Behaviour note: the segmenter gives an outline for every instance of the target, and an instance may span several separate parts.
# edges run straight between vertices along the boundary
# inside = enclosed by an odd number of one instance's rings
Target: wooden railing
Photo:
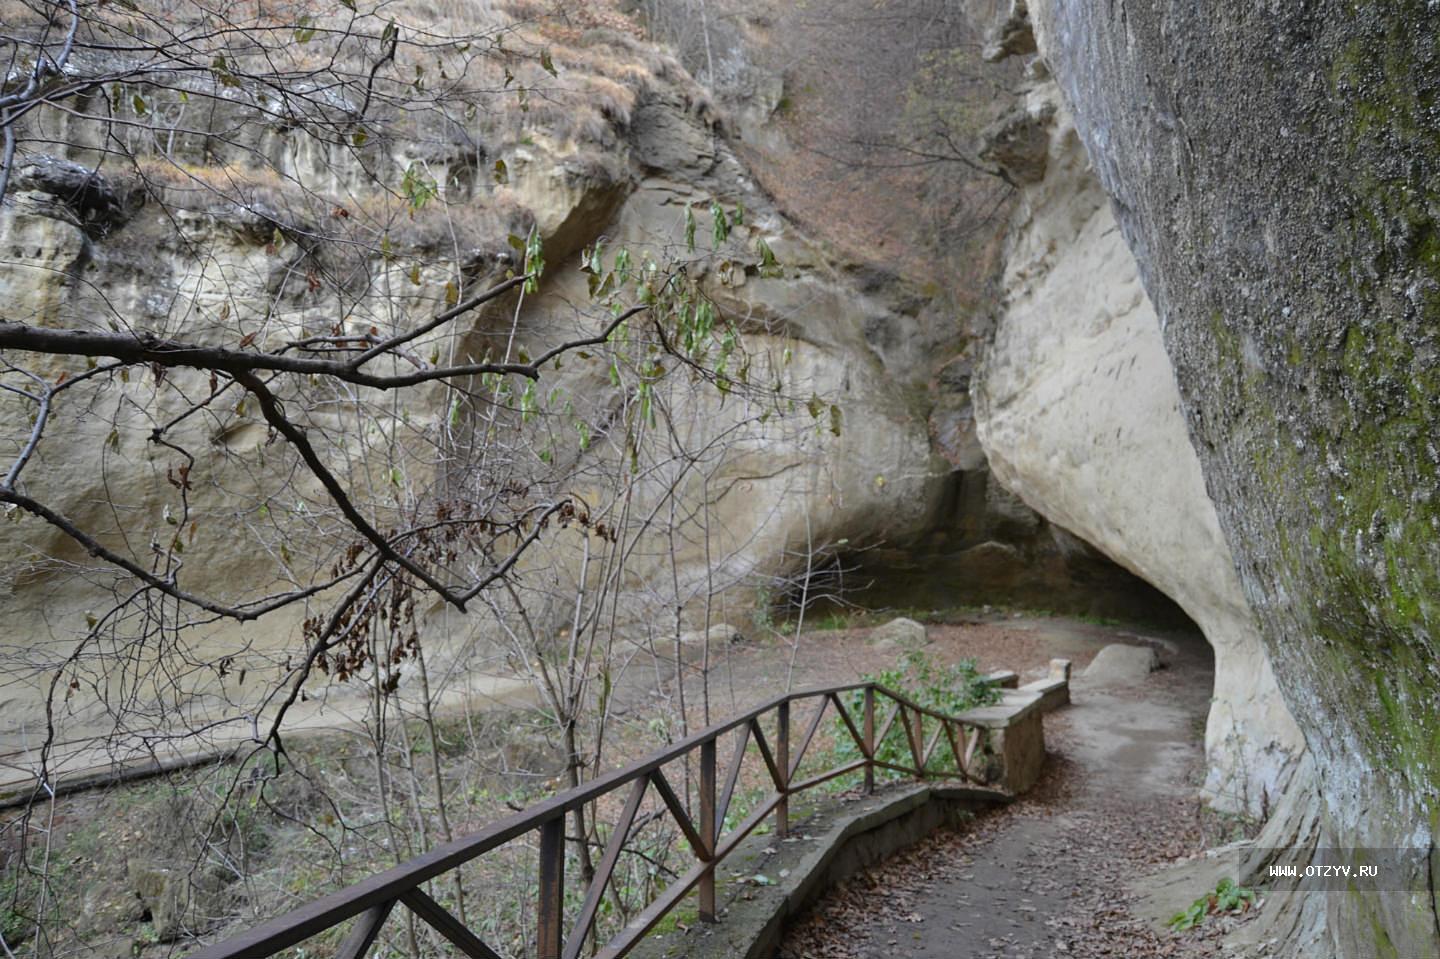
[[[366,954],[397,905],[402,905],[472,959],[501,959],[500,954],[425,891],[423,885],[527,833],[538,833],[539,864],[534,947],[537,959],[577,959],[588,950],[601,957],[622,957],[697,886],[699,919],[716,922],[716,866],[773,812],[775,831],[783,838],[788,833],[790,797],[848,773],[862,772],[865,792],[873,791],[876,768],[914,776],[974,779],[968,771],[986,730],[920,706],[902,695],[872,682],[799,691],[776,698],[746,713],[710,727],[640,761],[542,801],[485,828],[190,955],[192,959],[260,959],[354,919],[336,954],[341,959],[358,959]],[[592,935],[601,903],[647,792],[653,788],[692,850],[697,864],[679,876],[606,943],[596,944]],[[565,824],[567,814],[621,789],[627,796],[581,904],[567,930],[565,920]],[[862,757],[798,781],[794,778],[828,710],[833,710]],[[752,741],[774,789],[727,833],[723,828]],[[689,762],[698,750],[698,818],[693,818],[661,768],[679,759]],[[883,761],[875,754],[898,721],[910,764]],[[791,749],[791,706],[812,701],[818,703],[795,749]],[[717,777],[717,740],[734,731],[734,747],[722,784]],[[943,739],[955,768],[938,770],[936,749]],[[863,693],[862,716],[853,717],[842,696]],[[879,697],[889,701],[889,710],[877,730],[876,707]],[[774,712],[774,743],[765,736],[761,724]]]

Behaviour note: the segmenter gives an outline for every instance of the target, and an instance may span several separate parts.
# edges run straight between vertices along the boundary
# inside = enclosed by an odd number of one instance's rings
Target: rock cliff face
[[[1207,795],[1216,806],[1263,817],[1282,792],[1304,744],[1282,701],[1216,519],[1179,408],[1179,396],[1155,314],[1054,82],[1040,82],[1006,128],[1028,127],[1032,148],[1006,151],[1001,160],[1023,186],[1015,215],[996,328],[974,388],[979,435],[996,478],[1048,519],[1083,538],[1173,598],[1201,628],[1215,650],[1216,682],[1206,733]]]
[[[898,277],[845,261],[800,231],[751,181],[704,92],[667,56],[628,37],[596,29],[554,51],[553,89],[522,115],[499,112],[471,129],[420,130],[365,147],[392,180],[410,164],[431,172],[443,195],[417,213],[371,183],[346,151],[324,151],[271,130],[219,157],[204,135],[168,137],[173,156],[141,156],[142,178],[92,173],[102,146],[80,116],[45,117],[51,140],[72,145],[66,157],[28,156],[0,213],[0,294],[7,319],[64,327],[112,314],[128,325],[201,339],[228,335],[217,315],[274,342],[358,314],[406,329],[437,311],[456,262],[469,289],[480,289],[512,263],[506,235],[539,231],[550,263],[538,293],[499,302],[471,317],[459,340],[418,341],[415,356],[502,341],[514,317],[516,343],[531,348],[576,334],[575,316],[589,294],[574,254],[598,238],[641,255],[683,249],[686,211],[716,204],[747,211],[725,242],[731,268],[701,279],[757,357],[784,357],[784,387],[802,401],[766,422],[736,397],[676,395],[678,439],[697,451],[751,421],[683,480],[680,511],[703,513],[707,536],[693,526],[637,550],[623,605],[640,642],[675,632],[674,605],[653,584],[678,582],[685,603],[714,592],[717,616],[740,619],[760,588],[803,564],[806,545],[891,546],[876,568],[902,584],[937,555],[952,563],[922,600],[946,604],[1012,599],[1118,613],[1136,581],[988,481],[969,412],[966,331],[942,305]],[[22,773],[43,737],[50,677],[70,655],[79,681],[58,712],[62,738],[156,732],[155,700],[179,704],[164,725],[248,736],[259,696],[287,670],[307,610],[281,611],[258,627],[215,624],[176,631],[160,646],[119,629],[114,649],[81,639],[126,586],[49,526],[14,512],[0,528],[0,553],[14,557],[0,610],[0,702],[0,749]],[[48,444],[26,473],[27,489],[138,562],[174,538],[174,450],[150,442],[150,432],[212,387],[180,371],[162,382],[137,375],[111,382],[92,406],[57,406]],[[289,460],[252,409],[227,401],[174,427],[174,443],[196,453],[179,579],[192,591],[234,597],[242,585],[282,587],[314,557],[278,547],[271,524],[330,507],[315,483],[284,486]],[[458,676],[454,698],[520,695],[528,682],[513,675],[491,616],[429,608],[419,618],[432,668]],[[334,469],[384,502],[449,480],[420,456],[406,456],[403,483],[373,473],[363,449],[335,441],[322,451]],[[401,418],[416,437],[470,428],[480,414],[437,386],[406,393]],[[546,392],[602,424],[606,370],[582,357],[546,379]],[[532,580],[574,581],[575,542],[542,545],[520,567]],[[567,432],[560,445],[579,476],[597,476],[621,457],[598,440],[587,452]],[[322,710],[345,710],[350,686],[331,689],[299,710],[298,721],[328,721]],[[275,241],[351,227],[373,231],[355,245]],[[27,428],[23,402],[0,399],[15,449]],[[841,411],[835,435],[804,408],[812,395]],[[350,287],[305,282],[315,262],[355,279]],[[568,606],[552,603],[536,629],[554,636],[568,623]],[[762,238],[779,260],[774,269],[756,269]],[[165,672],[162,691],[135,685],[141,673]],[[319,412],[313,424],[335,437],[340,420]],[[161,124],[163,94],[144,92]],[[42,370],[52,382],[69,368],[60,361]]]
[[[1440,949],[1435,844],[1440,825],[1440,644],[1436,637],[1440,575],[1440,448],[1440,370],[1436,339],[1440,324],[1440,18],[1432,3],[1196,4],[1150,0],[1118,6],[1049,0],[1036,8],[1040,47],[1058,78],[1158,313],[1200,465],[1282,690],[1314,756],[1324,804],[1322,846],[1417,849],[1418,863],[1383,896],[1331,895],[1329,920],[1339,955],[1432,956]]]
[[[357,304],[286,279],[304,270],[276,250],[264,210],[286,209],[284,189],[262,190],[247,210],[185,185],[127,206],[128,193],[89,199],[66,187],[66,174],[90,183],[83,147],[73,158],[42,158],[25,167],[0,215],[0,291],[8,319],[70,327],[105,309],[138,326],[209,337],[205,317],[222,304],[245,315],[333,316],[388,303],[398,328],[416,324],[435,310],[447,244],[467,248],[479,282],[506,262],[506,235],[537,227],[550,263],[542,288],[520,304],[513,297],[473,318],[472,338],[490,337],[518,309],[518,341],[535,346],[574,335],[575,304],[587,302],[587,281],[573,255],[603,234],[609,246],[657,256],[683,245],[686,206],[743,205],[746,215],[727,240],[733,271],[704,278],[711,296],[745,331],[747,348],[760,357],[786,355],[784,383],[795,395],[823,397],[848,415],[834,436],[799,404],[763,424],[737,432],[726,454],[684,480],[681,511],[706,508],[710,542],[701,546],[692,527],[675,543],[638,549],[627,610],[641,624],[658,601],[643,582],[667,579],[672,553],[688,596],[699,595],[707,556],[716,560],[715,589],[743,607],[768,577],[789,571],[806,542],[893,540],[923,530],[941,497],[948,464],[932,451],[925,411],[911,400],[925,385],[914,358],[951,335],[942,318],[897,284],[864,288],[774,210],[732,155],[699,88],[662,54],[601,36],[579,54],[609,59],[628,84],[621,102],[583,137],[544,127],[498,143],[479,172],[463,154],[428,157],[450,187],[445,218],[401,216],[393,253],[366,265],[381,280]],[[132,376],[115,384],[94,409],[57,409],[51,443],[26,475],[30,491],[114,547],[142,555],[171,519],[173,455],[147,441],[148,430],[186,407],[185,392],[205,388],[180,372],[163,384]],[[32,517],[0,525],[0,553],[27,561],[7,564],[0,669],[14,679],[0,695],[0,753],[33,748],[42,738],[48,677],[117,588],[111,576],[85,568],[84,552]],[[279,582],[302,556],[279,556],[254,533],[282,503],[267,500],[287,466],[252,413],[228,408],[177,429],[174,442],[201,453],[192,469],[194,514],[180,578],[193,592],[232,595],[239,585]],[[266,618],[263,628],[219,625],[183,631],[160,657],[195,664],[232,656],[228,679],[202,667],[164,693],[185,706],[167,721],[175,728],[239,720],[251,711],[266,682],[237,686],[235,675],[269,676],[296,646],[303,609]],[[106,685],[129,674],[91,646],[80,660],[84,688],[61,708],[66,737],[144,729],[150,717],[144,695],[118,702]],[[503,696],[526,681],[502,678],[505,657],[482,639],[495,628],[485,613],[460,622],[452,611],[433,609],[421,625],[438,663],[482,676],[468,691]],[[703,450],[758,411],[714,393],[676,398],[675,420],[691,449]],[[547,390],[582,407],[604,392],[605,370],[581,358],[547,381]],[[405,423],[421,431],[457,415],[444,390],[426,387],[403,396]],[[298,155],[289,160],[288,174],[306,185],[352,179],[334,157]],[[575,543],[544,544],[523,567],[574,575]],[[339,444],[323,452],[351,483],[371,483],[356,451]],[[768,241],[780,265],[762,276],[754,267],[756,238]],[[492,183],[487,168],[498,157],[506,162],[506,183]],[[22,405],[6,399],[11,427],[25,429]],[[571,90],[585,69],[559,61]],[[589,460],[606,462],[600,428]],[[569,613],[536,626],[554,634]],[[348,203],[384,202],[384,197],[351,194]],[[420,472],[405,481],[419,486],[436,481]],[[321,493],[305,483],[295,498]]]
[[[510,261],[506,235],[538,230],[550,264],[538,293],[499,302],[469,318],[459,349],[502,339],[514,317],[521,347],[574,336],[576,307],[590,299],[575,253],[596,240],[661,257],[684,246],[686,206],[697,208],[705,233],[710,203],[747,210],[726,241],[733,269],[702,278],[708,294],[742,329],[756,357],[781,357],[786,390],[802,401],[764,423],[740,399],[694,393],[674,396],[678,442],[703,451],[747,417],[751,423],[683,480],[680,511],[703,512],[708,540],[694,525],[636,551],[624,598],[629,638],[648,643],[676,629],[659,583],[674,583],[691,606],[714,592],[717,617],[744,620],[759,588],[805,564],[805,545],[906,546],[940,531],[938,549],[956,558],[963,579],[932,578],[945,603],[1124,595],[1136,582],[987,482],[968,413],[968,363],[936,368],[961,350],[965,332],[944,309],[899,278],[837,258],[782,216],[730,149],[709,99],[670,57],[599,29],[554,52],[557,89],[523,115],[498,115],[462,133],[426,131],[366,146],[387,176],[419,163],[441,187],[442,197],[418,212],[399,207],[347,156],[268,130],[218,158],[216,144],[171,136],[171,156],[141,156],[139,178],[111,166],[95,178],[97,128],[76,117],[45,118],[68,155],[26,157],[0,214],[0,292],[7,320],[69,328],[110,314],[126,325],[207,341],[229,335],[222,319],[274,341],[350,313],[409,328],[438,309],[456,261],[470,290],[492,281]],[[257,703],[289,668],[308,609],[278,612],[257,626],[216,623],[181,630],[157,646],[115,624],[114,648],[83,639],[126,586],[57,531],[15,511],[0,528],[4,597],[0,604],[0,750],[21,776],[45,737],[46,703],[56,666],[69,657],[79,687],[58,697],[59,737],[76,740],[117,733],[144,754],[146,733],[210,728],[217,739],[250,734]],[[139,563],[176,537],[173,449],[150,442],[150,432],[212,388],[196,373],[116,377],[91,405],[57,405],[45,446],[25,474],[27,490]],[[281,589],[321,554],[273,531],[329,504],[315,483],[284,484],[292,464],[253,410],[229,399],[173,428],[173,443],[194,452],[179,581],[193,592],[236,598],[244,587]],[[491,614],[427,609],[418,618],[432,668],[459,677],[446,699],[524,695],[529,681],[515,677]],[[343,477],[387,502],[452,481],[411,449],[400,478],[374,476],[362,444],[347,446],[343,433],[375,425],[320,411],[310,425],[340,438],[322,452]],[[275,239],[350,227],[387,232],[386,251],[348,263],[361,285],[334,288],[304,278],[345,251]],[[482,415],[437,386],[408,394],[402,419],[412,437],[439,436]],[[606,393],[605,371],[581,358],[546,380],[547,393],[604,421],[588,398]],[[542,543],[521,568],[533,580],[575,580],[576,542]],[[361,691],[316,682],[296,721],[319,721],[365,704]],[[599,440],[585,453],[568,434],[560,445],[577,477],[594,476],[619,458]],[[28,423],[24,403],[4,394],[5,450],[21,448]],[[804,409],[810,395],[841,410],[835,434]],[[570,614],[551,602],[535,628],[558,635]],[[52,383],[74,371],[64,360],[35,367]],[[757,239],[776,252],[777,268],[756,270]],[[415,356],[456,345],[421,340]],[[167,674],[159,689],[139,681],[154,670]],[[108,760],[102,753],[75,753],[76,764]],[[547,467],[534,460],[531,481],[544,482]],[[157,700],[176,706],[160,723]]]
[[[932,447],[946,460],[937,478],[943,491],[922,531],[881,544],[863,543],[839,559],[850,583],[866,583],[885,604],[946,609],[965,603],[1013,603],[1059,611],[1179,623],[1184,617],[1165,596],[1026,504],[992,476],[977,433],[970,387],[986,333],[1005,230],[1007,184],[982,172],[993,160],[926,164],[922,175],[910,161],[944,130],[961,152],[1009,98],[1019,62],[986,65],[976,60],[980,31],[999,15],[992,0],[905,0],[878,13],[868,0],[824,0],[800,5],[769,0],[709,0],[711,33],[674,37],[692,72],[713,79],[713,92],[732,118],[731,138],[746,167],[784,213],[827,245],[867,265],[850,271],[858,291],[907,287],[924,303],[913,320],[872,317],[865,335],[893,369],[914,375],[913,407],[928,412]],[[1014,157],[1038,134],[1028,124],[1002,125],[991,138],[998,154]],[[1024,9],[1011,19],[1024,36],[998,37],[996,49],[1034,52]]]

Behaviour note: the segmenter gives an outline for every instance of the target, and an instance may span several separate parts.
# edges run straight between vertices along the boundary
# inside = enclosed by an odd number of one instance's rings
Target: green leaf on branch
[[[529,381],[521,395],[519,404],[523,422],[528,422],[535,414],[538,408],[535,385],[534,381]]]
[[[783,269],[779,264],[770,246],[763,237],[756,240],[757,251],[760,256],[759,275],[764,278],[783,278]]]
[[[712,238],[715,248],[722,246],[727,240],[729,235],[729,223],[726,215],[718,202],[712,199],[709,210],[712,220]]]
[[[429,177],[417,162],[411,162],[403,174],[401,182],[401,192],[410,204],[412,212],[419,210],[438,195],[438,185],[434,179]]]
[[[524,244],[525,259],[524,264],[524,271],[528,276],[524,286],[524,291],[529,294],[538,291],[538,282],[545,269],[542,240],[537,226],[533,226]]]
[[[239,82],[229,67],[228,62],[224,56],[217,56],[212,60],[211,71],[222,87],[231,88],[239,86]]]

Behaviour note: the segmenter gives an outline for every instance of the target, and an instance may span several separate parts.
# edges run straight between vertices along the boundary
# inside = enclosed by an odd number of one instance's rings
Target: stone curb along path
[[[887,787],[866,798],[823,798],[819,803],[792,811],[792,837],[782,840],[771,834],[752,834],[718,867],[717,893],[722,903],[719,923],[698,924],[651,936],[628,955],[637,959],[669,959],[682,956],[694,959],[769,959],[781,944],[787,920],[799,914],[838,882],[923,839],[944,825],[956,825],[983,809],[1011,802],[1012,796],[998,790],[944,785],[916,784]]]

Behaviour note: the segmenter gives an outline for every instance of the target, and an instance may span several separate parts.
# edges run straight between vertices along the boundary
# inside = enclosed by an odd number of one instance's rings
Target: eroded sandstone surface
[[[1322,805],[1322,845],[1418,849],[1429,866],[1396,880],[1387,895],[1331,895],[1327,904],[1338,955],[1431,956],[1440,944],[1440,908],[1435,897],[1435,838],[1440,829],[1440,685],[1435,628],[1440,539],[1435,492],[1440,459],[1434,439],[1440,419],[1435,336],[1440,317],[1440,192],[1440,47],[1440,17],[1432,4],[1189,4],[1161,0],[1116,6],[1052,2],[1035,5],[1040,47],[1055,73],[1157,311],[1194,449],[1281,688],[1314,756]]]
[[[1187,433],[1173,372],[1153,308],[1055,83],[1043,78],[1031,87],[1011,127],[1024,123],[1039,132],[1027,154],[1006,156],[1007,162],[1040,173],[1024,178],[1007,251],[1003,299],[985,361],[974,385],[979,436],[997,478],[1053,522],[1075,533],[1173,598],[1201,628],[1217,654],[1214,698],[1206,725],[1207,796],[1220,806],[1263,817],[1283,792],[1304,743],[1281,698]]]

